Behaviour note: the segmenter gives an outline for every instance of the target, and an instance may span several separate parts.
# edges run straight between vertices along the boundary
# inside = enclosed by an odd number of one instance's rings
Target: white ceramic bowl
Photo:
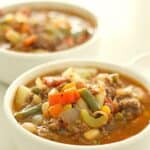
[[[141,83],[147,88],[149,89],[150,87],[150,83],[137,73],[131,69],[129,69],[125,67],[121,67],[116,65],[98,62],[99,61],[85,60],[65,60],[63,61],[58,61],[51,63],[47,63],[34,68],[25,73],[12,83],[8,89],[4,98],[4,109],[6,117],[8,124],[8,129],[7,133],[8,133],[13,136],[12,137],[15,143],[19,150],[29,150],[27,149],[36,150],[78,150],[131,150],[149,150],[150,146],[150,141],[149,143],[150,135],[150,125],[147,126],[143,131],[136,135],[125,140],[118,142],[110,144],[93,146],[80,146],[65,144],[60,143],[44,139],[29,132],[20,126],[15,119],[12,113],[12,105],[14,97],[16,91],[19,86],[25,84],[39,76],[43,75],[55,70],[61,69],[72,66],[78,66],[82,67],[87,66],[92,66],[97,68],[101,68],[121,73],[135,79]]]
[[[89,58],[99,55],[99,25],[98,20],[94,13],[80,6],[69,4],[66,2],[62,2],[61,0],[53,1],[55,0],[51,0],[47,1],[22,3],[11,5],[5,6],[3,9],[7,11],[14,10],[19,7],[22,6],[27,6],[32,8],[41,7],[45,7],[61,9],[70,11],[80,15],[86,18],[91,20],[96,26],[95,31],[91,39],[84,43],[80,45],[60,52],[48,53],[39,54],[25,53],[21,53],[13,51],[6,50],[2,48],[0,48],[0,81],[4,82],[9,84],[10,83],[19,75],[25,71],[32,67],[48,61],[57,60],[68,58],[76,58],[80,57]]]

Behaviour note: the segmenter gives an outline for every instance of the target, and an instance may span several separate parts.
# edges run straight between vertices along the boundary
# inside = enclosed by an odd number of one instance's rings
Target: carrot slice
[[[29,33],[31,30],[30,26],[27,24],[24,23],[22,24],[20,29],[21,33]]]
[[[50,105],[61,104],[62,104],[62,105],[75,103],[80,97],[80,95],[77,90],[68,90],[70,91],[66,91],[58,93],[51,95],[50,94],[48,98]]]
[[[23,41],[24,46],[28,47],[29,46],[30,46],[37,41],[37,36],[36,35],[32,35],[30,36]]]
[[[57,118],[59,115],[63,110],[63,106],[61,104],[58,104],[54,105],[48,108],[50,109],[48,111],[52,117]]]

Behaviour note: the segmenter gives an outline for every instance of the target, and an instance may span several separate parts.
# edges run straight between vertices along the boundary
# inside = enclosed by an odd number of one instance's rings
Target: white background
[[[146,52],[150,51],[150,0],[73,0],[73,2],[70,0],[64,0],[66,1],[79,4],[94,11],[100,20],[101,29],[100,36],[101,38],[100,43],[101,43],[99,60],[107,61],[115,63],[124,64],[128,63],[137,56]],[[9,133],[5,130],[4,126],[7,124],[4,120],[2,110],[2,106],[3,100],[2,96],[6,90],[6,86],[0,83],[0,150],[17,150],[13,146],[10,137]],[[23,0],[0,0],[0,7],[3,7],[5,5],[18,2],[23,1]],[[29,0],[24,0],[26,2]]]

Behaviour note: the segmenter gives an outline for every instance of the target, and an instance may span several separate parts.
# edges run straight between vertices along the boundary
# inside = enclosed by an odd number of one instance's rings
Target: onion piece
[[[75,108],[71,108],[71,109],[65,111],[61,113],[59,117],[64,121],[64,122],[69,124],[74,122],[74,121],[79,119],[80,115],[80,114],[79,110]]]

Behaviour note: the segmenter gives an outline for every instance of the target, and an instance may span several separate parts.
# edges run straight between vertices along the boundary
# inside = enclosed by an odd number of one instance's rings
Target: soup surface
[[[6,12],[2,10],[0,12],[0,43],[1,47],[4,47],[5,49],[12,50],[19,52],[30,52],[35,53],[50,52],[54,52],[59,51],[73,47],[81,44],[85,42],[90,39],[94,31],[94,25],[88,20],[75,14],[74,13],[56,10],[51,10],[47,8],[44,8],[32,9],[28,7],[21,7],[14,11],[10,11]]]
[[[139,83],[121,74],[113,72],[89,67],[85,68],[76,68],[67,68],[61,71],[57,71],[37,78],[26,85],[19,86],[16,92],[13,105],[13,112],[15,117],[20,125],[34,134],[41,137],[51,140],[69,144],[84,145],[93,145],[111,143],[126,139],[138,133],[142,130],[149,124],[150,116],[150,96],[148,91]]]

